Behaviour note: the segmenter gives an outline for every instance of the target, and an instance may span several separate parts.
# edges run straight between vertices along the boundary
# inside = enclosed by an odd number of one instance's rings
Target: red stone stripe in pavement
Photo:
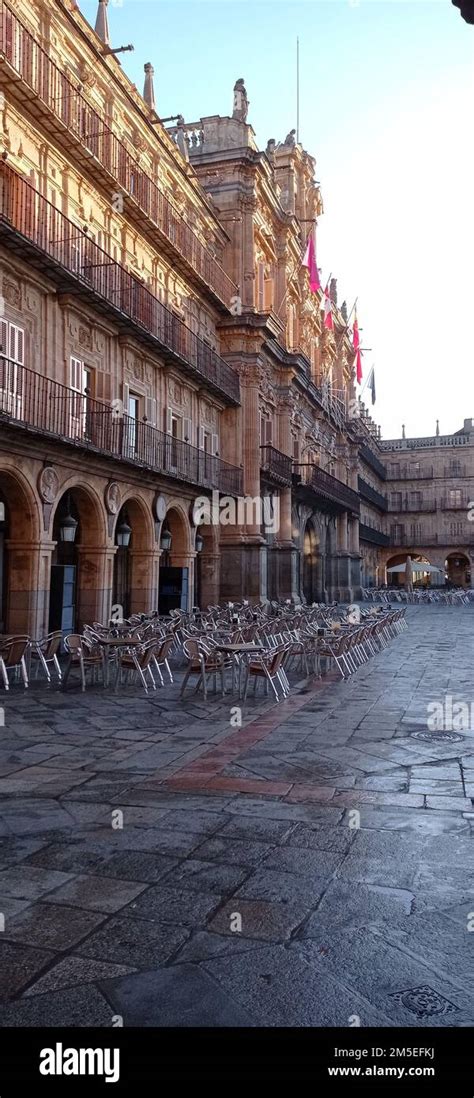
[[[246,749],[265,739],[292,715],[307,704],[311,696],[321,690],[325,684],[318,680],[303,694],[294,694],[242,728],[231,730],[225,739],[195,760],[185,765],[164,781],[163,785],[173,790],[206,791],[215,790],[285,797],[289,801],[318,800],[327,802],[336,790],[327,787],[319,788],[296,783],[222,776],[222,771]]]

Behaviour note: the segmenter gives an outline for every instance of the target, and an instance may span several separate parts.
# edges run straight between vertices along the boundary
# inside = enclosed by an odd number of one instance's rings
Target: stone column
[[[110,614],[113,580],[113,560],[116,548],[97,548],[85,545],[77,545],[78,562],[76,580],[76,605],[77,613],[76,630],[81,631],[84,624],[90,624],[94,621],[106,622]]]
[[[131,576],[130,603],[131,613],[141,613],[158,609],[159,571],[160,550],[156,548],[151,550],[129,550],[131,559]],[[173,559],[173,566],[182,568],[182,565]]]
[[[5,542],[8,553],[7,626],[9,633],[26,634],[36,638],[48,631],[51,558],[55,542],[20,542],[9,539]]]

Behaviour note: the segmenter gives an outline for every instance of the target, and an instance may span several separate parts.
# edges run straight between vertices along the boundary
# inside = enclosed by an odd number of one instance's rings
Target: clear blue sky
[[[307,0],[301,3],[208,0],[162,2],[158,0],[110,0],[108,11],[113,47],[133,42],[136,52],[121,56],[124,69],[142,91],[144,62],[153,62],[158,112],[163,116],[181,113],[189,123],[206,114],[230,114],[234,79],[244,77],[250,101],[249,120],[262,147],[270,136],[280,141],[296,123],[296,36],[300,37],[300,141],[317,160],[316,178],[321,182],[325,211],[318,228],[318,263],[326,277],[330,272],[338,278],[339,296],[351,305],[357,295],[363,346],[371,348],[364,356],[364,374],[375,364],[377,397],[373,413],[386,438],[400,435],[403,422],[409,435],[434,433],[436,417],[444,434],[460,428],[465,417],[474,416],[472,316],[474,253],[474,28],[467,25],[449,0]],[[96,0],[79,0],[82,13],[94,25],[97,8]]]

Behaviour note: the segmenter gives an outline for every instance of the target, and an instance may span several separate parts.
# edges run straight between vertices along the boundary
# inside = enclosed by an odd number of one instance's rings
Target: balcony
[[[383,495],[376,490],[361,477],[359,475],[358,480],[358,487],[359,495],[366,500],[371,503],[380,510],[386,512],[388,508],[388,504],[387,497]]]
[[[433,479],[433,466],[428,466],[418,469],[414,469],[407,466],[399,466],[396,472],[391,470],[393,469],[389,466],[387,473],[387,479],[392,480],[410,480]]]
[[[454,501],[448,497],[442,497],[440,501],[440,509],[444,511],[450,511],[454,510],[461,511],[467,511],[471,505],[472,507],[471,499],[474,499],[474,491],[472,497],[462,497],[460,500]]]
[[[359,523],[359,540],[382,546],[390,546],[390,538],[387,534],[376,529],[364,523]]]
[[[430,532],[413,536],[406,534],[395,537],[390,533],[390,546],[420,547],[439,546],[442,547],[446,546],[452,546],[461,547],[474,545],[474,523],[473,528],[460,534],[447,534]]]
[[[118,417],[109,405],[95,400],[31,370],[0,357],[0,428],[10,427],[47,438],[55,439],[78,449],[134,465],[158,474],[209,489],[216,489],[226,495],[237,496],[242,494],[242,470],[182,441],[160,431],[143,421],[127,416]]]
[[[359,453],[361,457],[365,462],[381,479],[386,480],[387,476],[386,468],[377,457],[368,444],[364,443],[359,446]]]
[[[388,504],[388,512],[400,514],[405,513],[433,513],[437,511],[437,504],[436,500],[421,500],[417,502],[402,500],[396,504],[391,501]]]
[[[264,479],[273,484],[284,487],[291,486],[292,480],[292,458],[270,445],[262,445],[260,448],[260,466]]]
[[[236,287],[190,226],[184,222],[168,198],[129,152],[98,111],[94,109],[80,91],[53,61],[3,0],[0,0],[0,84],[19,105],[22,114],[27,110],[73,157],[74,163],[111,194],[120,190],[124,195],[124,211],[139,224],[160,250],[182,269],[189,279],[211,291],[216,303],[228,309]]]
[[[306,484],[324,503],[337,510],[349,511],[356,515],[360,514],[360,504],[358,494],[345,484],[332,475],[317,467],[312,467],[309,478]]]
[[[153,349],[164,360],[181,368],[187,376],[200,380],[228,404],[235,405],[240,401],[239,375],[198,337],[137,278],[100,248],[27,182],[5,163],[0,162],[0,237],[10,250],[47,275],[56,285],[59,291],[78,293],[90,302],[95,310],[107,314],[121,331],[128,332]]]

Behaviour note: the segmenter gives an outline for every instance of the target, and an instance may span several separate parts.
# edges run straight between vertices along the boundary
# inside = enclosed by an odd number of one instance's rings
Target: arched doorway
[[[303,545],[303,594],[307,604],[311,605],[313,602],[320,601],[321,595],[321,562],[319,537],[316,533],[312,523],[308,522],[305,527]]]
[[[194,546],[196,553],[194,564],[195,570],[194,595],[194,604],[203,610],[210,605],[215,605],[219,600],[220,576],[220,563],[217,528],[209,525],[201,525],[196,531]]]
[[[39,513],[31,487],[22,475],[2,469],[0,473],[0,632],[14,634],[30,634],[36,636],[40,629],[45,596],[46,580],[40,578],[39,559]]]
[[[49,612],[49,631],[60,630],[67,633],[80,631],[85,623],[89,623],[101,616],[101,602],[104,581],[100,555],[104,553],[106,538],[104,516],[94,492],[81,486],[73,485],[63,493],[57,504],[53,518],[52,537],[55,544],[51,560]]]
[[[190,608],[191,582],[190,570],[191,556],[191,529],[188,517],[179,506],[171,506],[168,510],[162,524],[160,542],[161,550],[159,586],[159,612],[166,615],[172,609],[180,608],[186,610]]]
[[[407,557],[411,555],[412,564],[431,564],[426,556],[418,554],[410,554],[405,552],[394,555],[387,560],[386,565],[387,572],[386,577],[386,582],[388,586],[394,587],[399,586],[403,587],[405,583],[405,571],[390,573],[389,569],[401,565],[406,564]],[[431,583],[431,573],[417,570],[413,572],[413,586],[424,587]]]
[[[137,497],[130,497],[124,501],[117,518],[114,530],[114,543],[116,547],[114,558],[112,600],[114,606],[120,606],[125,618],[134,613],[141,613],[156,609],[156,602],[158,555],[151,512],[144,501]]]
[[[464,552],[458,551],[448,555],[445,562],[448,583],[454,586],[468,588],[471,584],[471,567],[469,559]]]

